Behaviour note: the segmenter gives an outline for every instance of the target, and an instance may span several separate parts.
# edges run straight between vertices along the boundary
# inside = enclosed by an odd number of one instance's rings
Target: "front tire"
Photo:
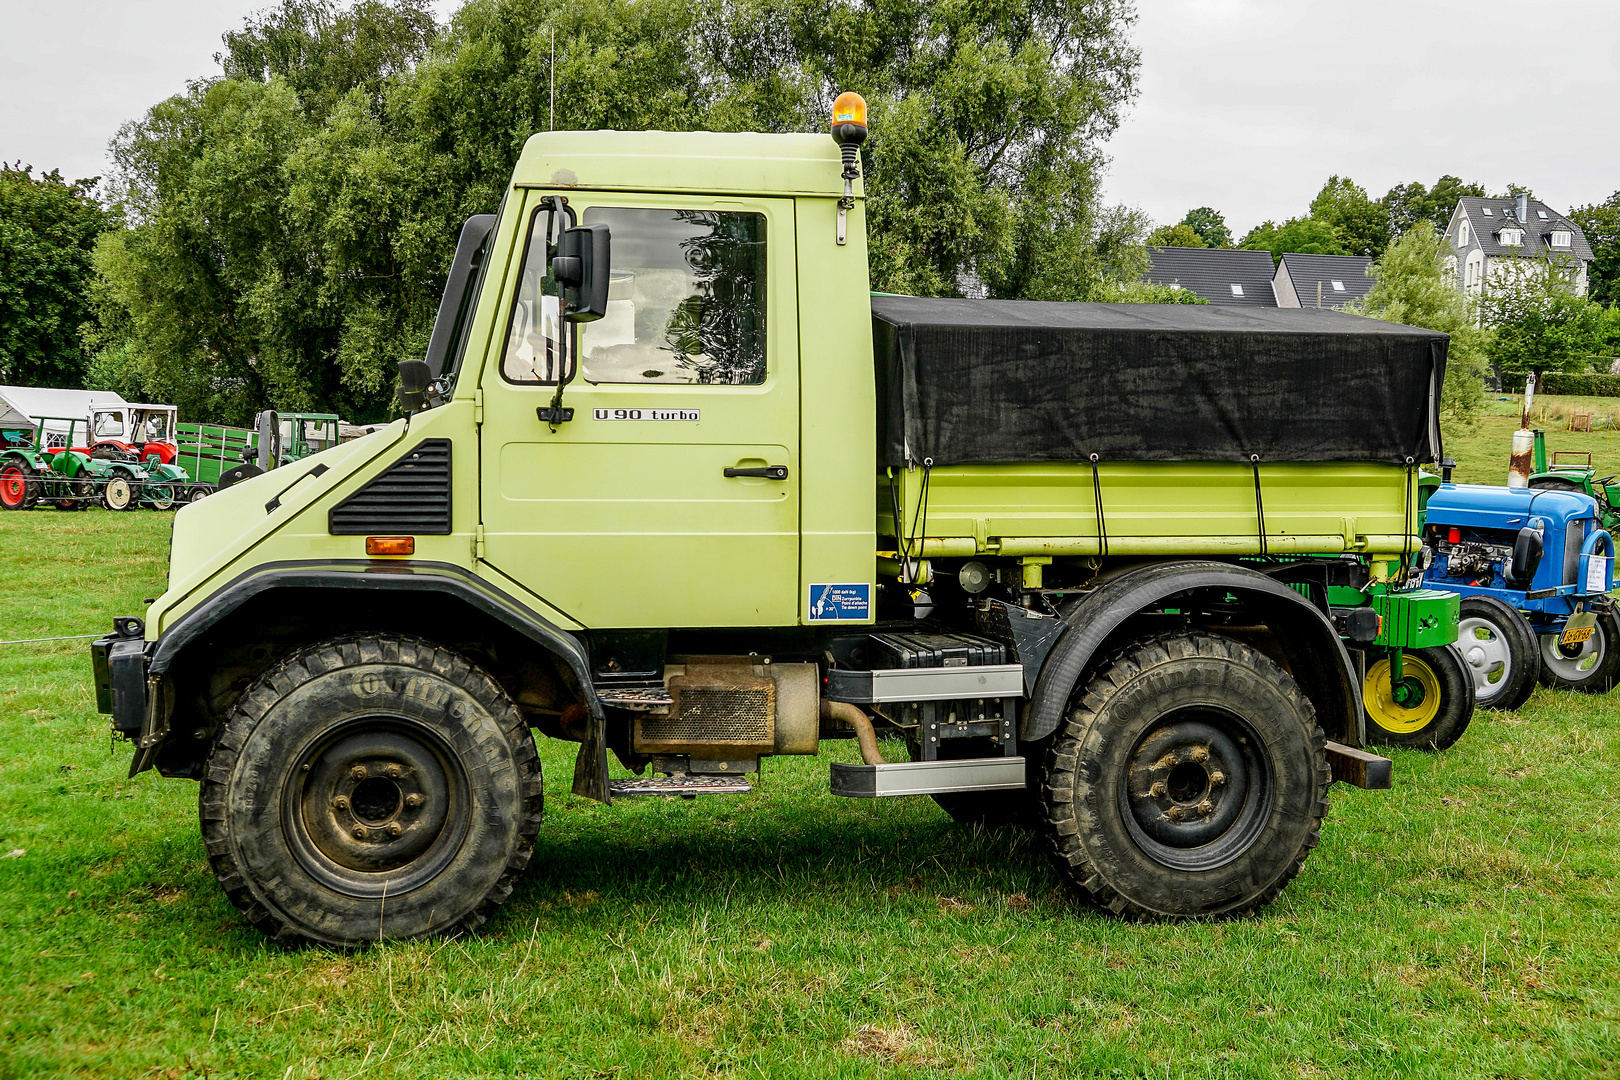
[[[488,675],[455,653],[413,637],[347,636],[300,650],[262,675],[237,701],[209,761],[199,798],[203,835],[215,874],[231,901],[263,932],[280,942],[354,946],[381,938],[410,939],[475,929],[505,900],[531,856],[542,810],[541,771],[532,736],[511,699]]]
[[[133,491],[129,482],[121,476],[115,476],[107,480],[102,489],[101,497],[103,506],[108,510],[119,511],[128,510],[133,504]]]
[[[1475,708],[1474,683],[1461,652],[1453,645],[1404,650],[1401,688],[1392,685],[1390,661],[1385,657],[1368,666],[1363,686],[1363,702],[1366,713],[1369,740],[1379,745],[1419,749],[1443,750],[1454,744],[1466,730]]]
[[[1058,870],[1074,891],[1115,915],[1130,918],[1225,918],[1251,914],[1277,896],[1316,845],[1330,778],[1323,731],[1294,680],[1265,655],[1235,640],[1207,633],[1189,633],[1133,645],[1074,693],[1047,755],[1044,830]]]
[[[1541,635],[1539,639],[1541,662],[1540,682],[1551,688],[1603,693],[1612,689],[1620,672],[1620,618],[1612,611],[1599,613],[1593,635],[1586,641],[1570,647],[1559,645],[1560,633]]]
[[[1534,691],[1541,669],[1541,656],[1536,636],[1522,614],[1504,601],[1492,596],[1468,596],[1461,600],[1457,647],[1462,654],[1473,682],[1477,708],[1512,710],[1521,707]]]

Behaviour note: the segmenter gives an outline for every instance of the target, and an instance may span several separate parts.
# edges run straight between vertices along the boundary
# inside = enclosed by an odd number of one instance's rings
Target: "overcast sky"
[[[1620,0],[1544,0],[1535,4],[1500,0],[1365,0],[1333,4],[1296,0],[1142,0],[1136,39],[1143,55],[1141,94],[1109,147],[1108,198],[1144,208],[1157,222],[1174,222],[1189,208],[1208,204],[1224,213],[1237,235],[1262,219],[1303,215],[1312,196],[1332,172],[1351,176],[1376,198],[1398,181],[1432,182],[1445,171],[1499,190],[1511,181],[1525,184],[1558,209],[1601,200],[1620,188],[1620,141],[1614,114],[1620,103]],[[104,173],[106,144],[120,125],[198,77],[212,74],[221,35],[268,0],[0,0],[0,158],[75,177]],[[441,19],[458,4],[438,0]]]

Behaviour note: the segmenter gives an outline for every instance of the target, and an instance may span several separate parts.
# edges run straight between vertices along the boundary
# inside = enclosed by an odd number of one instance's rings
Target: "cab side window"
[[[606,317],[579,327],[581,376],[590,383],[760,385],[766,379],[766,222],[763,214],[735,211],[594,207],[584,211],[583,224],[606,223],[611,231],[612,267]],[[503,362],[503,373],[513,381],[553,382],[556,378],[556,286],[544,273],[549,215],[542,211],[532,226]]]

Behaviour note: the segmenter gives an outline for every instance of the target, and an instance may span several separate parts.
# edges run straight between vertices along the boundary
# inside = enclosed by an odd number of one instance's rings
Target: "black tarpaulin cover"
[[[1182,305],[1064,303],[873,296],[880,457],[885,465],[1034,461],[1214,461],[1311,462],[1433,462],[1441,453],[1437,414],[1449,338],[1444,334],[1328,310]]]

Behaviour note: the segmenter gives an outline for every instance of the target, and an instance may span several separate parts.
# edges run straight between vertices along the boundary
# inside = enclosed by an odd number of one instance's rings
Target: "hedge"
[[[1549,394],[1620,397],[1620,375],[1592,373],[1580,374],[1549,372],[1540,377],[1537,387],[1538,391]]]

